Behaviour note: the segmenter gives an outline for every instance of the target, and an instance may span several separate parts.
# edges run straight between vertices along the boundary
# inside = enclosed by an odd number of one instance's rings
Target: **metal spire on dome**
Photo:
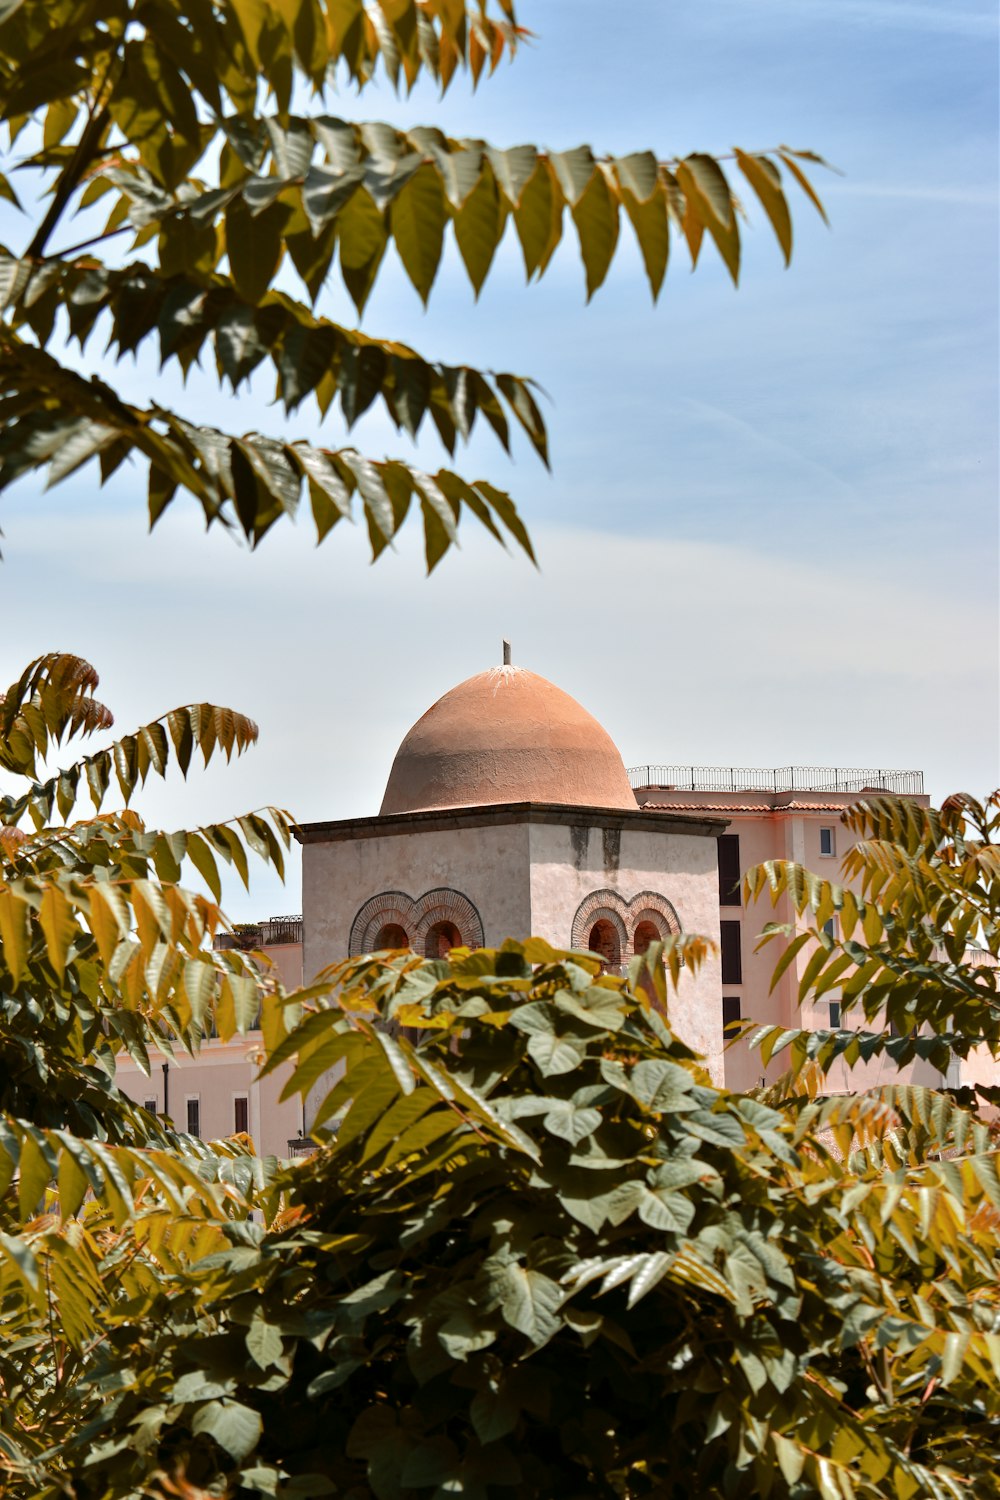
[[[512,665],[512,653],[510,641],[504,638],[502,641],[502,665],[507,666]]]

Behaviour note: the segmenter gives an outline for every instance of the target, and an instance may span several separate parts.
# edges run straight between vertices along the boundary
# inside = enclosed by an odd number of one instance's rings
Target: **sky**
[[[539,568],[471,529],[428,580],[416,531],[371,567],[360,528],[341,527],[317,550],[309,524],[277,527],[255,553],[203,527],[194,501],[179,497],[151,538],[145,529],[145,474],[123,471],[102,491],[91,466],[48,493],[34,477],[0,494],[0,681],[46,649],[73,650],[93,660],[121,731],[183,702],[212,699],[252,715],[261,741],[240,763],[149,787],[137,804],[148,820],[173,829],[277,803],[303,821],[376,813],[396,746],[421,712],[456,682],[499,661],[502,636],[513,640],[514,660],[558,682],[607,726],[627,762],[922,768],[934,799],[961,788],[982,796],[1000,782],[1000,609],[998,605],[997,12],[991,0],[617,0],[519,0],[519,18],[535,39],[475,93],[460,79],[442,102],[428,85],[399,100],[385,86],[331,101],[330,113],[440,127],[497,143],[672,155],[789,145],[819,151],[838,171],[814,173],[832,224],[828,230],[802,195],[792,196],[796,244],[790,270],[752,204],[738,291],[709,247],[693,276],[678,246],[655,308],[627,229],[608,280],[589,305],[572,233],[542,281],[527,288],[511,230],[477,304],[453,249],[447,253],[426,312],[390,252],[360,327],[438,359],[533,375],[546,390],[552,473],[520,442],[511,459],[479,432],[454,466],[510,490],[532,532]],[[449,461],[430,431],[414,446],[373,408],[348,435],[307,406],[286,423],[265,377],[236,397],[218,391],[211,371],[193,373],[185,389],[146,355],[112,373],[139,405],[158,398],[197,420],[403,457],[430,468]],[[227,884],[227,910],[239,920],[301,909],[297,859],[284,889],[264,870],[248,895]],[[319,311],[349,324],[354,314],[336,278],[320,297]],[[28,237],[16,214],[1,211],[0,241],[18,249]],[[105,369],[94,344],[78,367]]]

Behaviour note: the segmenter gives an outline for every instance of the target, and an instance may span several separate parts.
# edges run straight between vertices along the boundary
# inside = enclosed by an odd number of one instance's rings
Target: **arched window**
[[[455,924],[447,920],[439,920],[430,926],[426,934],[425,943],[425,957],[433,959],[447,957],[453,947],[462,946],[464,940]]]
[[[650,944],[661,940],[661,934],[658,927],[652,920],[644,919],[639,922],[635,929],[633,947],[635,954],[640,955],[646,952]]]
[[[389,922],[382,926],[375,938],[374,946],[375,950],[398,949],[404,949],[410,947],[410,940],[404,928],[399,923]]]
[[[588,941],[588,948],[601,957],[603,969],[608,970],[621,967],[621,947],[618,933],[613,923],[606,919],[599,919],[591,928]]]
[[[458,944],[472,948],[482,947],[484,943],[483,923],[477,908],[463,893],[447,888],[435,888],[414,899],[403,891],[384,891],[366,901],[357,912],[350,929],[349,951],[352,956],[388,948],[409,948],[416,953],[436,957]],[[442,949],[440,944],[445,938],[448,944]]]

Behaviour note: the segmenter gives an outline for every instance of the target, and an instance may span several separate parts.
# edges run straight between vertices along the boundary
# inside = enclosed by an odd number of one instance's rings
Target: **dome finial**
[[[512,655],[511,644],[509,640],[503,638],[502,643],[502,664],[509,667],[512,663]]]

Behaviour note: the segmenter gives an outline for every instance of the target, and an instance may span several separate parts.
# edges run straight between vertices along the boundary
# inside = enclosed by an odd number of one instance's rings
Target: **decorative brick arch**
[[[374,951],[378,935],[382,928],[391,923],[399,926],[404,930],[411,945],[413,941],[413,930],[410,915],[413,905],[412,899],[407,893],[399,891],[387,891],[374,896],[364,903],[357,913],[352,923],[349,940],[349,955],[353,956]]]
[[[645,891],[633,898],[629,904],[630,921],[629,928],[630,943],[629,950],[630,957],[634,952],[635,933],[641,923],[649,922],[656,928],[660,941],[664,941],[671,936],[679,935],[682,929],[677,913],[671,902],[657,893]]]
[[[629,946],[628,905],[617,892],[610,889],[603,889],[590,893],[581,903],[573,919],[570,945],[573,949],[586,951],[589,947],[589,934],[597,921],[606,920],[614,927],[618,936],[620,953],[624,956]]]
[[[476,907],[464,894],[449,888],[437,888],[422,895],[413,905],[413,935],[411,940],[418,951],[422,951],[430,928],[438,922],[447,921],[457,928],[464,945],[471,948],[478,948],[484,946],[484,934],[482,920]]]
[[[349,940],[349,956],[373,951],[378,934],[385,925],[392,923],[399,925],[406,933],[410,946],[417,952],[423,952],[428,931],[436,922],[447,921],[457,928],[464,945],[475,948],[484,946],[484,931],[480,914],[472,902],[460,892],[447,888],[439,888],[426,892],[414,901],[406,892],[390,891],[379,893],[363,904],[352,922]]]
[[[623,964],[634,955],[635,932],[641,922],[650,922],[656,928],[661,941],[680,933],[682,929],[676,910],[671,902],[657,892],[643,891],[627,902],[619,893],[610,889],[603,889],[586,896],[578,908],[573,920],[571,936],[571,948],[587,950],[589,943],[589,935],[595,923],[601,919],[610,921],[618,933]]]

